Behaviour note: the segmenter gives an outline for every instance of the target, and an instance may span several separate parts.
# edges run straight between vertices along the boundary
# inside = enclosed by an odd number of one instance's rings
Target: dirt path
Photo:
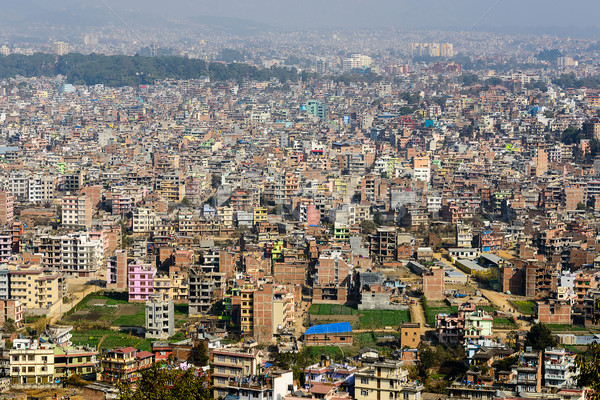
[[[86,285],[84,281],[79,280],[67,281],[67,289],[71,299],[70,301],[61,305],[56,312],[53,313],[49,316],[52,324],[59,321],[65,313],[69,311],[74,307],[87,295],[93,292],[96,292],[102,288],[95,285]]]
[[[425,327],[426,321],[426,317],[422,305],[421,300],[417,299],[414,304],[410,304],[410,312],[411,322],[420,323],[421,331],[421,335],[425,334],[426,331],[431,329]]]
[[[518,311],[513,305],[509,303],[509,296],[505,294],[493,291],[486,289],[479,289],[486,298],[492,303],[501,311],[512,314],[516,318],[521,317],[525,317],[525,315]],[[531,324],[527,321],[516,319],[520,329],[530,327]]]

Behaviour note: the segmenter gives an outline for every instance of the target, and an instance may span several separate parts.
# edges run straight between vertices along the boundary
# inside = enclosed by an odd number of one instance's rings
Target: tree
[[[552,332],[546,325],[542,323],[538,323],[533,325],[530,330],[527,334],[525,344],[526,346],[531,347],[535,350],[544,351],[548,347],[552,347],[557,344],[557,340],[552,336]]]
[[[377,226],[375,222],[369,220],[365,220],[361,222],[361,228],[363,232],[363,233],[367,234],[375,232],[377,228]]]
[[[16,332],[17,328],[14,320],[9,318],[4,322],[4,323],[2,327],[3,332],[8,334]]]
[[[576,366],[579,370],[579,374],[577,376],[577,382],[579,386],[589,386],[593,391],[593,393],[589,393],[587,399],[596,400],[600,400],[600,344],[594,342],[590,344],[588,351],[588,355],[581,354],[576,357],[575,362]]]
[[[204,366],[208,365],[209,360],[206,349],[204,343],[200,342],[191,349],[190,356],[190,362],[198,366]]]
[[[136,382],[136,386],[134,390],[129,382],[118,383],[119,395],[119,399],[124,400],[177,400],[181,399],[200,400],[213,399],[210,381],[207,376],[203,376],[191,368],[186,371],[164,368],[160,365],[155,363],[152,367],[144,371],[140,380]]]

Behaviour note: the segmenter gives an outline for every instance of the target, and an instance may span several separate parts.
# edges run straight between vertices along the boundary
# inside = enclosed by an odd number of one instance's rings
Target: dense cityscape
[[[600,44],[595,38],[538,33],[465,30],[336,29],[292,30],[269,28],[248,21],[207,18],[169,24],[114,22],[100,27],[4,24],[0,32],[0,399],[449,400],[543,399],[580,400],[600,398]]]

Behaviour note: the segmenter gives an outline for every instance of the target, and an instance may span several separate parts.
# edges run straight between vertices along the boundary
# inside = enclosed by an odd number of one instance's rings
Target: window
[[[369,379],[367,378],[361,378],[361,384],[369,384]]]
[[[361,395],[363,396],[367,396],[369,395],[369,391],[367,390],[362,389],[361,391]]]

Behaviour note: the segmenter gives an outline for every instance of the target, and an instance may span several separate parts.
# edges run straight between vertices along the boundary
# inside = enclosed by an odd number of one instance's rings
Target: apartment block
[[[14,197],[11,193],[4,191],[0,191],[0,225],[5,225],[13,221],[14,215]]]
[[[127,280],[128,276],[127,254],[127,250],[115,250],[115,256],[109,258],[107,262],[107,270],[106,275],[107,285],[107,289],[111,289],[117,291],[123,291],[128,290]]]
[[[102,356],[100,361],[102,371],[100,379],[106,382],[124,382],[122,381],[135,382],[141,377],[141,372],[146,369],[151,367],[154,361],[154,354],[146,351],[139,351],[132,347],[124,347],[126,348],[114,349],[109,351]]]
[[[371,365],[361,368],[355,373],[355,399],[360,400],[383,399],[395,399],[420,400],[424,386],[417,381],[410,381],[406,370],[402,361],[393,360],[377,361]]]
[[[26,310],[42,310],[46,311],[59,301],[62,301],[63,291],[63,279],[61,274],[44,270],[33,264],[32,266],[19,266],[9,269],[10,293],[10,299],[18,300]]]
[[[145,304],[146,324],[145,338],[167,339],[174,334],[174,305],[167,295],[161,294],[151,294]]]
[[[140,262],[133,262],[128,265],[128,284],[129,302],[146,302],[149,298],[150,295],[154,293],[154,280],[156,273],[156,269],[150,265],[143,264]]]
[[[209,351],[210,364],[213,369],[211,375],[213,378],[214,398],[226,397],[229,393],[229,386],[231,381],[241,382],[243,378],[245,378],[258,375],[264,358],[264,353],[260,350],[256,349],[256,346],[244,346],[240,347],[213,349]]]
[[[42,347],[37,340],[25,339],[15,339],[13,342],[13,348],[9,351],[10,361],[10,383],[16,387],[33,387],[37,385],[53,383],[55,375],[54,366],[54,351],[48,347]]]
[[[90,229],[92,225],[92,201],[86,196],[67,196],[62,198],[62,225],[66,227],[78,229],[82,228],[85,229]]]

